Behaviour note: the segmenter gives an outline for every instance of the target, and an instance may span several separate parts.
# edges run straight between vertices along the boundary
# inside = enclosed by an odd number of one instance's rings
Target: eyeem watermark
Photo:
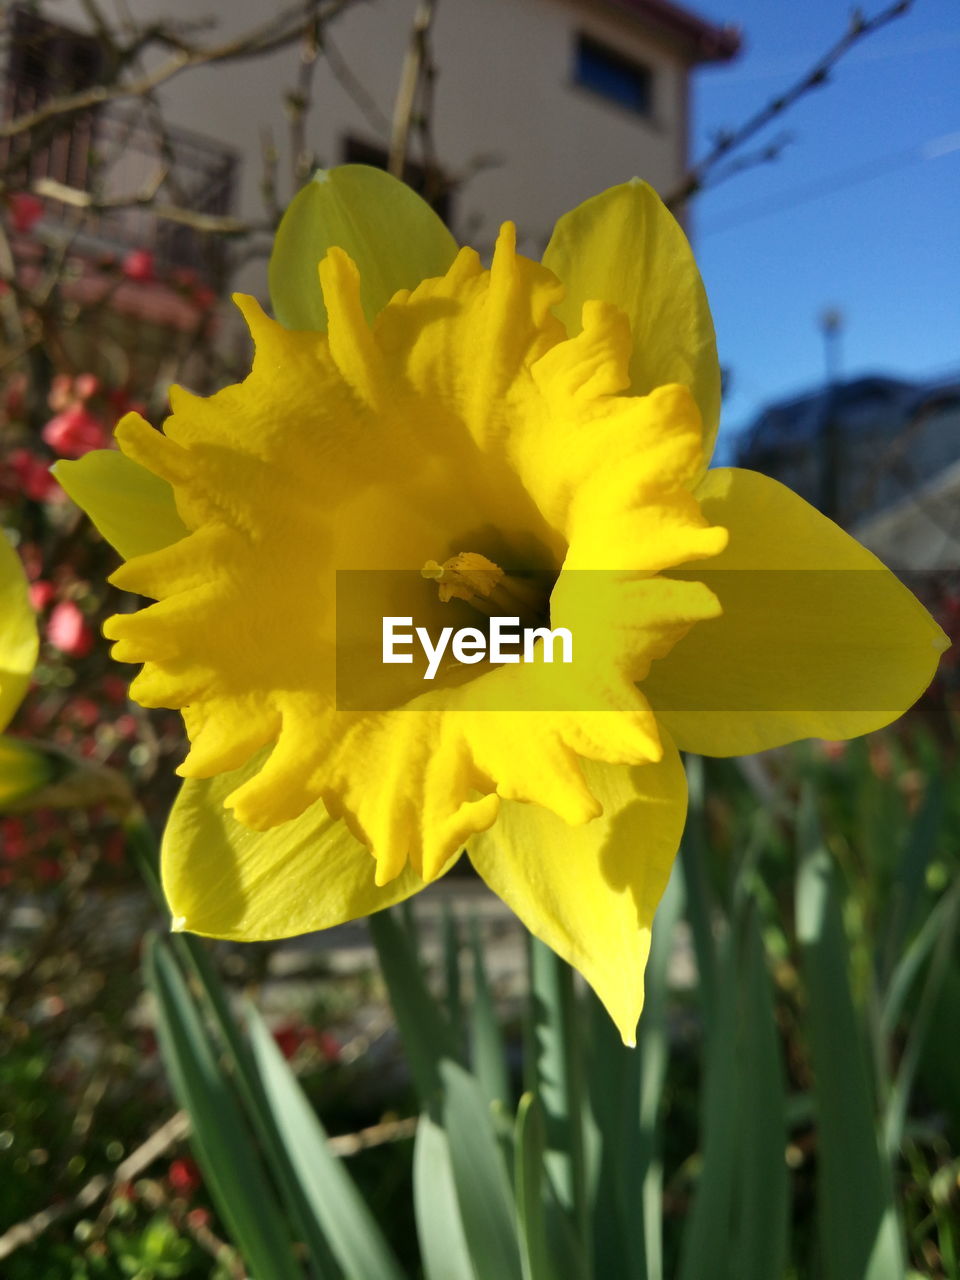
[[[453,659],[462,664],[472,665],[485,661],[496,664],[530,663],[539,660],[549,663],[554,662],[555,646],[559,642],[560,662],[568,664],[573,662],[573,637],[569,628],[521,627],[519,617],[491,617],[488,632],[472,627],[443,627],[435,644],[426,627],[413,627],[412,616],[387,616],[382,619],[382,660],[384,664],[414,664],[413,649],[418,643],[427,662],[423,680],[433,680],[448,649]],[[538,641],[543,643],[539,654],[537,648]]]

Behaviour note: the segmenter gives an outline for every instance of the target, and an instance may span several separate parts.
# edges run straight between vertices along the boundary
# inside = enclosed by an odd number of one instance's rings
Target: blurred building
[[[430,146],[413,130],[411,177],[429,185],[456,234],[481,246],[490,244],[502,219],[516,220],[523,250],[539,255],[557,216],[588,196],[637,173],[668,193],[687,168],[690,77],[697,65],[734,58],[740,43],[736,31],[707,23],[669,0],[440,0],[431,39],[435,72]],[[90,107],[64,128],[48,130],[20,169],[25,185],[44,195],[46,228],[76,222],[77,208],[64,188],[118,198],[152,190],[158,203],[184,205],[200,213],[263,221],[266,155],[275,156],[277,196],[282,205],[294,190],[292,147],[298,145],[288,120],[297,93],[299,60],[296,45],[257,58],[186,69],[159,89],[165,127],[148,99],[123,99]],[[323,28],[302,141],[318,163],[328,166],[350,160],[385,162],[392,110],[418,0],[369,0],[348,6]],[[111,52],[91,29],[83,0],[7,5],[2,111],[4,122],[42,107],[54,97],[101,81]],[[154,253],[159,272],[187,267],[219,290],[228,268],[223,247],[193,228],[157,218],[146,201],[137,207],[118,207],[84,222],[75,247],[92,254],[141,248]],[[278,1],[236,0],[219,8],[214,29],[199,23],[197,0],[136,0],[135,19],[143,27],[158,23],[202,46],[224,43],[287,12]],[[147,72],[176,50],[155,46],[135,69]],[[240,285],[258,291],[264,277],[261,263],[241,273]],[[0,141],[0,172],[16,157],[20,140]]]
[[[861,540],[894,567],[908,569],[951,569],[960,567],[960,378],[922,384],[878,375],[836,382],[766,407],[742,435],[736,449],[736,464],[772,475],[858,535]]]

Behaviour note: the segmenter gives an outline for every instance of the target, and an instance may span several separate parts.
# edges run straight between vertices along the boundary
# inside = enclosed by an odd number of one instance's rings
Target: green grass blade
[[[555,1273],[550,1265],[547,1247],[546,1223],[544,1209],[544,1177],[545,1129],[542,1111],[535,1097],[528,1092],[521,1097],[517,1115],[515,1151],[516,1159],[514,1180],[523,1273],[523,1280],[555,1280]]]
[[[930,954],[943,934],[945,921],[953,911],[950,895],[946,893],[935,905],[915,937],[900,958],[894,969],[882,1003],[881,1024],[883,1034],[888,1037],[895,1032],[907,1000]]]
[[[704,813],[704,761],[698,756],[686,756],[685,764],[689,793],[689,809],[679,857],[684,879],[687,917],[691,928],[697,964],[700,1002],[704,1024],[709,1037],[715,1011],[718,1007],[718,953],[713,928],[716,910],[707,875],[707,848]]]
[[[424,1109],[431,1109],[442,1089],[439,1069],[442,1058],[457,1059],[459,1055],[454,1035],[441,1007],[428,990],[415,952],[409,938],[389,909],[371,915],[368,923],[388,990],[414,1083]]]
[[[175,1094],[192,1119],[194,1147],[214,1204],[255,1280],[302,1280],[302,1271],[293,1254],[289,1231],[272,1186],[265,1175],[258,1151],[245,1126],[243,1114],[216,1057],[190,992],[165,941],[153,937],[147,941],[144,964],[146,982],[157,1003],[157,1034]]]
[[[624,1280],[643,1275],[642,1223],[638,1211],[642,1201],[642,1174],[636,1156],[640,1142],[639,1111],[641,1058],[639,1050],[626,1048],[608,1013],[592,992],[585,993],[588,1036],[586,1047],[586,1078],[590,1107],[590,1122],[586,1130],[588,1206],[590,1210],[594,1276],[615,1275]]]
[[[893,1161],[900,1149],[910,1096],[915,1076],[940,998],[956,942],[958,919],[960,915],[960,880],[942,898],[947,908],[943,915],[941,931],[930,964],[916,1011],[912,1019],[895,1081],[888,1100],[884,1124],[884,1148],[889,1160]]]
[[[341,1160],[330,1151],[327,1136],[315,1112],[257,1011],[248,1005],[247,1018],[252,1049],[269,1106],[304,1193],[329,1242],[331,1250],[350,1280],[403,1280],[403,1273]]]
[[[874,1280],[903,1280],[903,1264],[890,1189],[880,1154],[874,1116],[873,1095],[861,1033],[854,1010],[849,983],[849,956],[832,862],[823,842],[813,801],[808,793],[800,808],[800,862],[797,885],[797,933],[809,998],[807,1021],[814,1074],[814,1096],[818,1122],[819,1163],[818,1212],[822,1259],[826,1280],[850,1280],[853,1276]]]
[[[509,1176],[500,1151],[489,1107],[475,1079],[454,1061],[447,1059],[439,1067],[443,1085],[442,1116],[449,1143],[451,1164],[464,1231],[473,1262],[480,1280],[523,1280],[515,1207]]]
[[[414,1148],[413,1175],[414,1207],[425,1280],[479,1280],[469,1253],[453,1178],[448,1139],[444,1129],[423,1111],[418,1124]]]
[[[450,903],[445,900],[442,919],[443,953],[447,1017],[458,1045],[463,1042],[463,1008],[461,984],[460,955],[461,940],[459,926]]]
[[[743,995],[739,1045],[740,1134],[738,1244],[738,1280],[767,1280],[787,1274],[787,1247],[790,1186],[786,1157],[786,1086],[775,1017],[773,993],[756,913],[750,911],[745,918],[740,984]]]
[[[706,1276],[717,1279],[730,1273],[730,1247],[738,1142],[736,1097],[738,1080],[737,1043],[737,969],[734,939],[729,936],[718,945],[716,976],[719,1002],[705,1037],[703,1082],[701,1087],[702,1107],[702,1167],[693,1205],[683,1237],[680,1256],[679,1280],[702,1280]]]
[[[251,1123],[303,1245],[315,1280],[339,1277],[339,1269],[334,1262],[324,1235],[305,1201],[282,1141],[272,1121],[249,1047],[230,1008],[228,994],[211,961],[207,941],[184,932],[170,937],[167,943],[182,972],[191,972],[202,994],[207,1013],[216,1026],[224,1049],[230,1057],[234,1079],[246,1117]],[[137,813],[126,825],[127,844],[151,893],[168,916],[167,906],[159,880],[159,851],[156,838],[143,816]]]
[[[642,1188],[642,1234],[643,1266],[637,1268],[637,1274],[648,1280],[663,1280],[663,1242],[662,1167],[660,1121],[669,1055],[667,1016],[669,966],[674,947],[676,928],[684,909],[684,884],[682,871],[676,862],[654,920],[650,955],[645,978],[645,1004],[639,1027],[637,1053],[640,1071],[640,1085],[638,1103],[639,1132],[633,1158]]]
[[[589,1254],[584,1137],[584,1121],[587,1105],[580,1048],[582,1039],[571,970],[552,950],[533,938],[531,952],[531,1015],[532,1073],[536,1083],[534,1089],[544,1110],[546,1126],[546,1168],[558,1202],[567,1214],[585,1255]]]
[[[886,937],[883,973],[890,974],[906,944],[924,888],[926,873],[935,852],[943,822],[944,810],[944,789],[942,777],[935,772],[930,778],[921,809],[909,828],[909,834],[893,888],[889,920],[884,932]]]
[[[474,996],[470,1011],[472,1069],[488,1100],[501,1102],[506,1108],[510,1102],[510,1090],[507,1067],[505,1042],[497,1016],[487,973],[478,923],[475,917],[471,923],[471,947],[473,958]]]

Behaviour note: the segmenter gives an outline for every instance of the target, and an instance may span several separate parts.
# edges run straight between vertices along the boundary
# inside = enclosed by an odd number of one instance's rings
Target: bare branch
[[[410,130],[425,68],[429,65],[429,32],[435,16],[436,0],[420,0],[414,17],[408,49],[403,68],[393,116],[388,168],[390,173],[399,178],[403,177],[406,163]]]
[[[811,91],[827,84],[832,70],[855,45],[909,11],[914,0],[898,0],[867,20],[859,10],[854,10],[845,33],[810,69],[785,91],[774,98],[736,129],[722,131],[715,138],[706,156],[686,174],[679,185],[665,200],[668,207],[677,208],[705,188],[714,169],[774,120],[781,116]]]
[[[358,0],[331,0],[317,11],[315,0],[306,0],[281,14],[276,18],[229,42],[208,48],[195,48],[168,28],[154,28],[121,51],[121,64],[124,68],[150,44],[165,44],[176,49],[174,56],[152,71],[134,80],[95,85],[76,93],[51,99],[35,110],[0,126],[0,138],[12,138],[28,133],[41,126],[119,99],[146,96],[184,70],[196,66],[242,60],[271,53],[298,41],[316,21],[327,21]]]
[[[69,186],[51,178],[41,178],[32,183],[32,190],[38,195],[95,213],[110,210],[143,206],[149,207],[152,214],[158,218],[184,225],[204,233],[236,237],[250,234],[255,230],[267,229],[232,216],[209,214],[155,201],[156,190],[151,187],[125,196],[99,198],[87,191]]]
[[[322,34],[322,50],[331,73],[364,116],[374,131],[385,139],[390,136],[390,121],[373,97],[355,75],[332,40],[328,32],[324,30]]]

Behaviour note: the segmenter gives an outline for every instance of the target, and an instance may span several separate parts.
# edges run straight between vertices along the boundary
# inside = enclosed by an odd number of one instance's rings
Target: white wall
[[[681,173],[685,146],[686,70],[679,55],[647,39],[633,22],[593,0],[439,0],[434,35],[437,78],[434,119],[437,160],[455,174],[479,154],[497,154],[503,164],[474,176],[456,197],[453,228],[482,247],[490,243],[502,219],[516,220],[525,251],[538,255],[558,214],[599,190],[637,174],[664,191]],[[261,135],[268,128],[280,148],[281,196],[289,195],[288,129],[282,96],[296,84],[299,50],[294,46],[267,58],[182,72],[161,91],[168,120],[237,147],[244,153],[238,213],[261,217]],[[368,0],[352,7],[329,28],[335,47],[389,121],[416,0]],[[648,121],[571,84],[574,37],[579,29],[654,67],[654,116]],[[341,162],[343,137],[349,132],[370,143],[386,143],[320,58],[314,82],[314,103],[307,130],[308,142],[326,165]],[[281,0],[221,0],[215,29],[196,38],[222,41],[282,11]],[[129,0],[138,21],[160,16],[196,20],[210,10],[199,0]],[[79,0],[67,0],[49,11],[83,26]],[[263,273],[247,270],[239,284],[262,292]]]

